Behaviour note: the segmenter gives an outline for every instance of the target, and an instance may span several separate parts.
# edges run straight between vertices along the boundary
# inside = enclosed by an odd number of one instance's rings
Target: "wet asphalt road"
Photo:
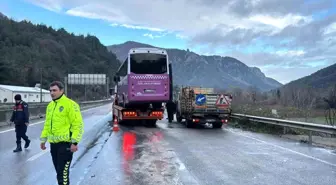
[[[165,185],[181,184],[190,185],[239,185],[244,184],[301,185],[336,185],[336,154],[331,150],[314,147],[274,136],[253,133],[230,128],[216,129],[188,129],[178,123],[173,123],[171,128],[167,127],[166,120],[158,121],[158,128],[148,128],[141,126],[121,126],[119,132],[112,132],[107,122],[111,120],[110,105],[88,110],[83,113],[85,124],[85,133],[79,151],[75,153],[72,165],[70,180],[72,185]],[[32,141],[30,148],[16,154],[12,152],[15,146],[15,131],[0,130],[0,183],[6,185],[56,185],[55,174],[49,151],[43,153],[39,148],[39,135],[43,124],[37,124],[29,127],[28,133]]]

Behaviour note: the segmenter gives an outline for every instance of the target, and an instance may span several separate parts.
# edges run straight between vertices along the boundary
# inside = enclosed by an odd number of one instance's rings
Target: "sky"
[[[330,0],[186,0],[93,0],[1,0],[0,11],[7,16],[18,21],[26,19],[34,23],[42,23],[57,28],[64,28],[68,31],[77,34],[92,34],[98,37],[103,45],[119,44],[130,40],[167,48],[188,49],[199,54],[229,56],[234,57],[249,66],[259,67],[266,76],[273,78],[282,83],[287,83],[291,81],[311,74],[336,62],[336,0]]]

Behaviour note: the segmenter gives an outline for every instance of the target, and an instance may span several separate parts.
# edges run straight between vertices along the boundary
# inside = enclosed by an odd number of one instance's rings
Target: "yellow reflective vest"
[[[51,101],[48,105],[46,109],[46,117],[44,125],[40,138],[41,142],[47,142],[52,143],[65,142],[78,143],[81,141],[83,133],[83,121],[79,105],[75,102],[67,97],[63,94],[61,97],[56,100]]]

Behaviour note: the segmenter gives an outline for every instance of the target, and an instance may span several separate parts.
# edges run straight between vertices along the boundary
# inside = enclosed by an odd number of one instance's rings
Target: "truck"
[[[176,118],[179,123],[182,123],[182,120],[185,119],[185,125],[189,128],[197,126],[212,126],[212,128],[222,128],[222,125],[228,123],[231,113],[231,109],[232,95],[228,94],[223,94],[215,93],[213,88],[187,87],[182,87],[179,92],[178,96],[177,105]]]
[[[114,82],[116,83],[115,90],[115,96],[112,109],[113,120],[126,122],[131,120],[140,121],[149,126],[155,126],[157,121],[163,119],[164,111],[163,104],[171,100],[172,98],[172,67],[167,54],[166,50],[157,48],[131,48],[129,51],[126,59],[120,67],[114,77]]]

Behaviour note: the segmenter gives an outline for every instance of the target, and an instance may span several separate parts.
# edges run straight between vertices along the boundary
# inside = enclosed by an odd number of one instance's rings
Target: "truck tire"
[[[187,128],[193,128],[195,126],[193,122],[191,121],[193,120],[189,120],[187,118],[185,124]]]
[[[222,128],[222,125],[224,124],[220,123],[213,123],[213,127],[214,129],[218,129]]]
[[[182,117],[181,117],[179,112],[176,112],[176,118],[178,123],[181,123],[182,121]]]

